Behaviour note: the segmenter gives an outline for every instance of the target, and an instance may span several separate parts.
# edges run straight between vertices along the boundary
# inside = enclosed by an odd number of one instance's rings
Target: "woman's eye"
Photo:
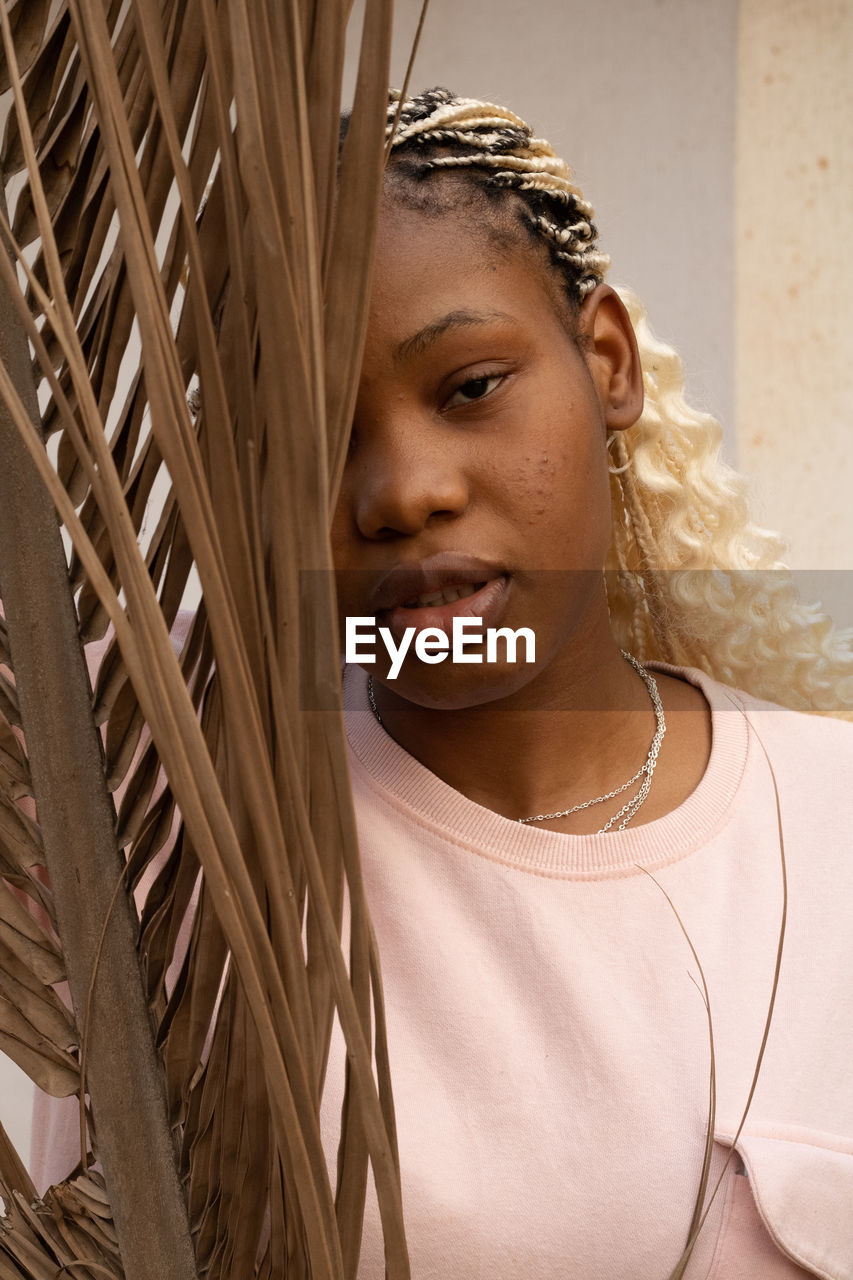
[[[481,399],[492,393],[503,380],[503,375],[484,375],[466,381],[457,388],[447,402],[446,407],[450,408],[468,404]]]

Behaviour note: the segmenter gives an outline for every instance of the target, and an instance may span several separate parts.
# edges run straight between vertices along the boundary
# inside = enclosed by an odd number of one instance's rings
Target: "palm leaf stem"
[[[690,949],[700,974],[701,987],[692,974],[688,974],[699,991],[706,1011],[709,1039],[709,1106],[701,1176],[685,1247],[668,1280],[682,1280],[700,1230],[708,1211],[703,1214],[712,1158],[716,1117],[716,1058],[713,1025],[709,991],[703,967],[689,933],[672,899],[659,881],[643,866],[638,867],[662,893],[675,917]]]
[[[748,1094],[738,1126],[732,1138],[727,1155],[701,1217],[690,1234],[682,1260],[667,1280],[680,1280],[698,1236],[710,1211],[712,1204],[722,1185],[725,1174],[737,1148],[737,1144],[746,1123],[757,1087],[771,1028],[781,971],[787,925],[788,893],[787,866],[780,799],[776,777],[767,749],[753,720],[749,718],[749,724],[757,739],[768,766],[774,793],[775,811],[779,840],[782,904],[775,962],[767,1011],[760,1044]]]

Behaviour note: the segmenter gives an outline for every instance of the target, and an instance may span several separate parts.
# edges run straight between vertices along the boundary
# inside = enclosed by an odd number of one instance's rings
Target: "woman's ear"
[[[642,411],[644,399],[642,371],[635,333],[626,309],[618,295],[610,285],[601,282],[583,301],[579,318],[580,342],[599,398],[606,427],[610,431],[624,430],[636,422]]]

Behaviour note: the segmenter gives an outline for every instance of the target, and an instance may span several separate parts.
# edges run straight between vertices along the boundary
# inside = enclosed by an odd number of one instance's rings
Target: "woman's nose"
[[[469,492],[467,479],[454,454],[437,436],[419,448],[410,432],[406,438],[378,441],[358,459],[357,476],[352,476],[355,521],[362,536],[373,539],[416,535],[431,523],[458,517],[468,506]]]

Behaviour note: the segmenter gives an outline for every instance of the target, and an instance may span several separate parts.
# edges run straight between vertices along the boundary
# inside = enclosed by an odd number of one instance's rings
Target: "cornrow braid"
[[[597,231],[593,221],[593,210],[573,181],[571,169],[544,139],[537,138],[526,123],[504,107],[456,96],[446,89],[436,87],[405,101],[393,90],[389,98],[387,134],[394,165],[415,181],[424,181],[440,169],[475,174],[484,191],[513,190],[523,203],[523,219],[530,232],[545,246],[564,277],[569,296],[578,304],[602,281],[610,260],[596,245]]]

